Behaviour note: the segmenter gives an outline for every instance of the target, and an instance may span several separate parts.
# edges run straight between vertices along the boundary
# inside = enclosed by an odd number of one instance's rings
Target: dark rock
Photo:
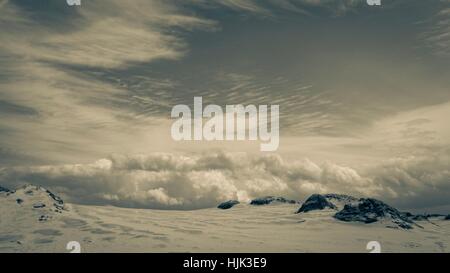
[[[401,228],[404,229],[411,229],[413,228],[411,224],[404,222],[399,221],[395,223]]]
[[[313,194],[305,201],[297,212],[297,213],[306,212],[314,210],[322,210],[326,208],[336,209],[337,207],[333,204],[327,200],[327,198],[323,195],[317,194]]]
[[[51,217],[47,215],[41,215],[38,220],[41,222],[46,221],[48,221]]]
[[[428,221],[430,217],[431,218],[434,218],[445,217],[445,215],[439,214],[416,214],[418,215],[413,215],[409,217],[411,220],[418,221]]]
[[[12,192],[10,190],[1,186],[0,187],[0,192],[5,192],[7,193]]]
[[[329,199],[334,199],[334,200],[342,202],[349,203],[353,202],[358,201],[358,198],[355,198],[355,197],[343,194],[325,194],[324,197],[328,199],[329,202],[331,200]]]
[[[239,204],[240,202],[236,200],[229,200],[225,202],[224,202],[220,204],[219,204],[217,208],[222,209],[229,209],[233,207],[235,205]]]
[[[361,198],[358,202],[350,204],[346,204],[343,209],[335,214],[334,217],[339,220],[349,222],[354,222],[352,221],[367,223],[371,223],[376,222],[383,218],[388,217],[395,224],[404,229],[411,229],[414,222],[409,219],[405,215],[394,208],[378,200],[370,198]]]
[[[43,203],[35,203],[34,205],[33,203],[33,208],[43,208],[47,206]]]
[[[63,199],[58,196],[54,194],[48,190],[46,190],[46,192],[57,204],[62,205],[64,204]],[[55,205],[56,207],[56,204]]]
[[[414,216],[412,213],[408,212],[401,212],[404,216],[410,218]]]
[[[65,207],[57,204],[53,204],[56,209],[56,211],[61,212],[59,211],[66,210]]]
[[[443,219],[446,220],[450,220],[450,214],[448,215]]]
[[[19,199],[16,199],[17,204],[22,204],[24,201],[22,199],[18,198]]]
[[[428,217],[431,218],[443,217],[446,215],[440,214],[428,214]]]
[[[26,185],[22,187],[24,194],[32,196],[39,195],[43,193],[48,196],[48,197],[53,204],[54,207],[58,210],[66,210],[64,206],[64,202],[63,199],[50,191],[40,186],[30,185]],[[44,203],[40,202],[41,203],[37,203],[32,207],[37,208],[42,208],[46,206]],[[47,205],[51,206],[51,203]]]
[[[428,215],[424,214],[419,214],[417,215],[413,215],[409,218],[412,220],[417,221],[427,221],[429,217]]]
[[[255,199],[250,202],[251,205],[265,205],[269,204],[273,202],[287,203],[291,204],[295,204],[297,202],[294,200],[290,200],[283,197],[265,196],[267,197],[257,198]]]

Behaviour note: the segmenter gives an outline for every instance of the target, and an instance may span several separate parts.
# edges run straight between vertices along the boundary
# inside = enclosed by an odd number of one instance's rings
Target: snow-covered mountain
[[[336,210],[337,212],[333,214],[333,217],[341,221],[350,222],[362,222],[368,224],[380,221],[385,223],[389,227],[397,227],[405,229],[412,229],[414,226],[421,227],[412,220],[413,214],[408,217],[408,213],[403,213],[379,200],[371,198],[361,198],[359,199],[348,195],[328,194],[324,195],[314,194],[307,199],[302,205],[298,211],[298,213],[306,213],[310,211],[327,209]]]
[[[2,210],[5,214],[2,213],[2,222],[9,218],[12,221],[17,218],[28,217],[34,218],[38,221],[46,221],[52,218],[56,214],[60,214],[65,210],[66,210],[64,202],[61,198],[43,187],[31,185],[27,185],[15,190],[11,190],[4,188],[0,188],[0,197],[2,201]]]
[[[98,206],[67,204],[57,195],[46,189],[38,186],[29,185],[15,190],[0,188],[0,252],[69,252],[66,248],[67,243],[73,241],[79,242],[82,252],[283,252],[367,252],[366,245],[369,241],[379,241],[383,252],[448,252],[450,245],[450,222],[440,215],[414,215],[402,212],[378,200],[372,199],[362,199],[340,194],[313,195],[302,203],[279,197],[262,197],[246,203],[230,200],[219,205],[220,209],[215,208],[185,211],[119,208],[108,206]]]

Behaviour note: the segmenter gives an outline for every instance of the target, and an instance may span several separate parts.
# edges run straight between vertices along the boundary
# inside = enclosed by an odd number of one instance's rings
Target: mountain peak
[[[327,208],[337,210],[333,217],[338,220],[348,222],[362,222],[367,224],[386,220],[398,227],[405,229],[411,229],[414,222],[403,213],[379,200],[371,198],[361,198],[359,199],[348,195],[336,194],[327,194],[323,195],[319,194],[312,194],[301,206],[297,213],[306,213],[315,210],[322,210]]]
[[[297,212],[297,213],[306,212],[314,210],[322,210],[326,208],[334,209],[338,209],[337,208],[334,204],[327,200],[329,199],[323,195],[317,194],[313,194],[305,201]]]
[[[356,202],[345,205],[343,209],[335,214],[334,217],[339,220],[349,222],[358,222],[371,223],[376,222],[380,220],[388,219],[394,224],[401,228],[406,229],[412,229],[412,225],[414,222],[406,217],[403,213],[379,200],[371,198],[361,198]]]
[[[0,192],[6,192],[7,194],[2,196],[2,205],[8,212],[22,214],[30,213],[38,216],[39,221],[46,221],[52,218],[51,216],[56,213],[61,213],[66,210],[66,208],[63,199],[58,196],[47,189],[36,185],[28,184],[14,190],[10,190],[0,186]]]

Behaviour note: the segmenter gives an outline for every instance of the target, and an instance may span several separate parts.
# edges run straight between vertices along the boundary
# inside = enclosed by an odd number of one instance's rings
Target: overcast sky
[[[82,0],[81,7],[70,7],[62,0],[0,0],[0,167],[0,182],[12,187],[25,181],[59,188],[71,201],[78,202],[166,208],[196,208],[210,206],[221,199],[238,198],[243,200],[263,194],[283,194],[299,199],[313,192],[338,192],[373,196],[407,208],[450,207],[450,90],[450,0],[382,0],[382,7],[370,7],[362,0],[163,0],[100,1]],[[274,154],[259,153],[259,143],[237,142],[197,143],[172,141],[170,134],[170,110],[177,103],[192,105],[194,96],[203,96],[204,104],[280,104],[280,149]],[[202,165],[209,155],[219,160],[214,165]],[[198,186],[204,180],[213,182]]]

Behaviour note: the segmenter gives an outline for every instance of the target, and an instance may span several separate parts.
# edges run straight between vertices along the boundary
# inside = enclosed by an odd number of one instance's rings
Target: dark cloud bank
[[[243,153],[179,154],[160,153],[130,156],[114,155],[91,164],[82,164],[28,167],[8,167],[0,170],[0,185],[13,188],[26,183],[39,184],[60,193],[70,201],[85,204],[116,205],[116,206],[163,209],[193,209],[213,207],[219,202],[230,199],[248,201],[252,198],[267,195],[279,195],[301,200],[313,193],[344,193],[359,196],[367,196],[379,198],[404,208],[427,208],[447,205],[450,198],[450,172],[448,168],[450,161],[450,152],[446,150],[430,156],[413,156],[388,160],[381,165],[359,172],[351,168],[327,162],[318,164],[306,159],[296,161],[286,160],[277,155],[253,156]]]

